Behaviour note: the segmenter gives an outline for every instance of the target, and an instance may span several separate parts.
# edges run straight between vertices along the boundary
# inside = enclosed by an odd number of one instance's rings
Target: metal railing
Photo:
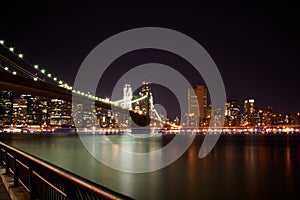
[[[54,165],[26,153],[1,142],[0,143],[0,165],[5,165],[5,173],[12,173],[14,177],[14,187],[22,186],[30,193],[30,200],[42,199],[49,200],[57,199],[58,200],[73,200],[78,199],[82,200],[86,199],[90,200],[111,199],[131,199],[131,198],[85,179]]]

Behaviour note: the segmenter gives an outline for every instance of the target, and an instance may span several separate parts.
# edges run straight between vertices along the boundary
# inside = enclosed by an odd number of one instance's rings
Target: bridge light
[[[19,54],[18,56],[19,58],[23,58],[23,54]]]
[[[73,93],[76,93],[76,90],[72,90]]]
[[[13,75],[16,75],[18,73],[15,71],[14,70]]]
[[[45,73],[45,70],[43,69],[42,68],[41,73]]]
[[[55,77],[52,79],[55,81],[57,81],[57,78]]]
[[[4,45],[4,40],[0,40],[0,44],[3,45]]]
[[[77,93],[78,94],[82,93],[78,90]]]
[[[60,79],[59,84],[63,84],[63,83]]]
[[[40,67],[38,65],[34,65],[34,68],[37,69]]]
[[[10,69],[7,67],[3,68],[7,71]]]
[[[13,49],[15,48],[11,47],[8,49],[12,52],[15,50]]]
[[[50,79],[52,75],[49,73],[48,76]]]
[[[81,95],[84,96],[85,95],[84,92],[81,92]]]
[[[37,77],[34,77],[34,81],[37,81],[38,80]]]

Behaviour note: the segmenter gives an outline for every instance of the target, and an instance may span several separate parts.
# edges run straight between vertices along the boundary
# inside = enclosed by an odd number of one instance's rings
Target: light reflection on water
[[[135,174],[119,172],[104,165],[92,157],[84,147],[78,136],[54,135],[14,135],[2,139],[7,143],[38,157],[100,184],[138,199],[258,199],[266,199],[279,198],[286,199],[295,195],[300,185],[300,136],[293,135],[285,136],[274,135],[270,136],[254,135],[222,136],[212,152],[202,160],[197,157],[204,136],[197,136],[195,140],[187,152],[174,163],[166,168],[154,172],[143,174]],[[148,140],[135,138],[124,135],[113,135],[109,137],[116,146],[139,152],[153,151],[170,142],[172,136],[161,136],[153,137]],[[86,136],[96,141],[93,151],[98,152],[107,150],[103,141],[100,136]],[[113,159],[118,157],[117,152],[113,152]],[[130,163],[134,165],[139,163]]]

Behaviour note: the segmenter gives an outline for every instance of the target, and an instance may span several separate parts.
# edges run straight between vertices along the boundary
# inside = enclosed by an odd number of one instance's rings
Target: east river
[[[47,134],[43,135],[31,134],[21,134],[7,135],[1,134],[1,140],[10,145],[92,181],[107,187],[136,199],[265,199],[290,199],[297,196],[297,191],[300,187],[300,135],[222,135],[213,150],[203,159],[198,159],[198,153],[205,135],[198,135],[189,148],[179,159],[170,165],[157,171],[146,173],[133,173],[121,172],[104,165],[92,156],[86,149],[78,135],[58,134]],[[107,138],[115,145],[122,147],[128,147],[138,152],[146,152],[158,149],[170,142],[174,136],[166,135],[158,135],[145,140],[125,135],[111,135]],[[88,135],[94,141],[103,141],[104,135]],[[100,152],[103,144],[99,142],[97,147]]]

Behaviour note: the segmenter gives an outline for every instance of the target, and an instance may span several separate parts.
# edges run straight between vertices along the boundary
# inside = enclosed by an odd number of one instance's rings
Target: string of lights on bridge
[[[104,99],[93,95],[88,92],[87,93],[79,90],[74,89],[72,86],[65,81],[64,81],[51,73],[42,68],[37,64],[30,62],[27,60],[25,58],[23,53],[17,53],[14,47],[7,46],[4,40],[0,40],[0,45],[7,49],[14,55],[28,64],[34,69],[39,72],[44,76],[45,76],[55,82],[60,86],[72,92],[72,93],[87,97],[88,98],[98,101],[103,102],[114,104],[116,105],[119,101],[114,102],[109,100],[108,98]],[[13,74],[13,75],[17,75],[17,73],[18,72],[9,70],[9,67],[5,66],[1,66],[4,70],[9,72]],[[33,79],[34,81],[43,80],[35,76]]]

